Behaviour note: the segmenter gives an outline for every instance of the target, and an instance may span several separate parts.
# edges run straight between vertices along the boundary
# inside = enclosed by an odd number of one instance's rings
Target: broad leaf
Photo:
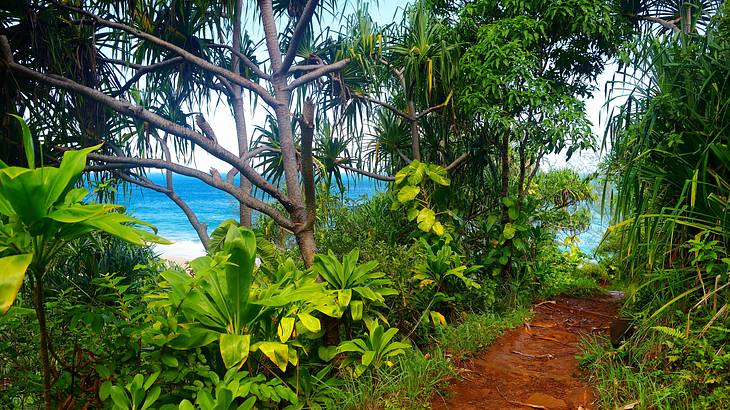
[[[10,308],[14,302],[21,287],[28,267],[33,259],[33,254],[22,254],[18,255],[8,256],[0,258],[0,311],[4,315]]]

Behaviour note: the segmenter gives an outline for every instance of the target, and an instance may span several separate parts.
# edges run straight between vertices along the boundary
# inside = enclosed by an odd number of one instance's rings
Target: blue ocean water
[[[184,213],[164,194],[147,189],[132,187],[130,192],[124,193],[119,200],[120,204],[126,206],[130,214],[155,226],[160,236],[175,242],[173,245],[158,246],[157,250],[164,256],[196,257],[204,254],[204,250],[195,231],[190,225]],[[208,224],[208,231],[212,232],[221,222],[238,216],[238,203],[233,197],[193,177],[175,175],[173,181],[176,193],[193,209],[200,221]],[[343,180],[346,190],[345,197],[353,201],[362,200],[380,191],[384,191],[387,187],[384,183],[368,178],[349,178]],[[155,172],[147,175],[153,182],[165,186],[164,174]]]
[[[133,216],[148,222],[157,227],[159,235],[174,242],[174,245],[158,246],[157,250],[164,256],[176,256],[190,258],[200,256],[205,253],[196,233],[181,210],[163,194],[151,190],[134,187],[119,199],[121,205],[125,205]],[[173,182],[177,193],[196,213],[200,221],[207,223],[209,232],[225,220],[238,217],[238,204],[231,196],[195,178],[185,176],[175,175]],[[608,224],[607,217],[602,219],[597,203],[592,210],[592,222],[589,230],[579,235],[579,246],[584,253],[591,254],[600,241]],[[346,190],[345,197],[352,200],[361,200],[387,189],[387,185],[373,179],[365,178],[349,178],[344,181]],[[165,185],[164,175],[160,173],[151,173],[147,176],[156,183]]]

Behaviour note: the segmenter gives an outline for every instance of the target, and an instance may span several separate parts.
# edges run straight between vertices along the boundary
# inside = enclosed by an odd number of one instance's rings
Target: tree
[[[208,242],[207,227],[174,191],[173,174],[192,176],[233,196],[240,204],[240,223],[250,225],[250,208],[264,214],[295,235],[305,263],[311,265],[315,251],[313,230],[315,202],[311,144],[316,118],[312,98],[316,88],[308,85],[344,68],[351,61],[337,54],[313,60],[311,54],[302,55],[302,46],[316,31],[314,15],[333,8],[335,3],[316,0],[284,2],[260,0],[250,5],[242,0],[228,1],[119,2],[86,1],[76,8],[55,0],[15,2],[2,15],[2,73],[13,78],[4,89],[6,112],[31,112],[47,147],[82,146],[104,142],[103,152],[89,154],[91,171],[106,172],[121,179],[165,194],[183,210],[205,246]],[[273,113],[278,129],[285,190],[269,181],[252,167],[253,158],[271,148],[248,151],[248,136],[244,113],[244,96],[267,106]],[[218,142],[215,130],[201,114],[191,115],[215,99],[226,98],[236,124],[237,153],[225,148]],[[202,149],[231,166],[224,179],[215,168],[207,173],[175,161],[189,158],[193,148]],[[260,63],[243,22],[248,11],[260,21],[266,63]],[[157,185],[144,176],[142,168],[157,168],[166,171],[166,186]],[[252,185],[278,202],[285,212],[252,195]],[[296,150],[293,118],[299,120],[303,150]],[[302,114],[293,115],[293,93],[301,91]],[[240,187],[234,184],[234,174],[241,175]]]
[[[350,116],[364,110],[368,115],[367,128],[360,131],[370,136],[369,140],[360,143],[361,148],[355,155],[358,161],[338,161],[337,165],[347,171],[386,181],[393,181],[395,173],[415,160],[437,164],[451,170],[463,163],[469,156],[464,146],[446,144],[447,132],[434,134],[428,124],[436,118],[447,116],[443,113],[452,103],[452,86],[459,73],[457,56],[458,46],[448,35],[447,27],[429,10],[424,1],[418,1],[403,10],[402,20],[381,27],[374,23],[365,9],[360,10],[350,19],[344,44],[353,57],[352,74],[340,78],[345,90],[342,103],[348,107]]]
[[[581,98],[590,96],[595,88],[594,82],[626,31],[617,8],[602,0],[564,0],[551,2],[512,0],[480,0],[466,2],[455,29],[462,34],[464,50],[460,63],[465,76],[456,97],[472,125],[472,136],[481,147],[493,146],[499,157],[499,195],[501,199],[501,223],[510,223],[509,207],[514,203],[519,208],[538,170],[543,156],[567,149],[568,159],[577,150],[594,148],[594,140]],[[504,267],[506,275],[509,270],[509,261]],[[510,199],[514,195],[517,201]]]

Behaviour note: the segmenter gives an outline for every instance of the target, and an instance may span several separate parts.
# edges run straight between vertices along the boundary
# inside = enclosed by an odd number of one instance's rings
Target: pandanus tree
[[[309,99],[320,84],[351,62],[339,53],[313,54],[307,45],[319,28],[316,16],[335,9],[335,1],[300,0],[285,2],[232,0],[228,1],[84,1],[72,6],[65,2],[40,0],[12,2],[0,15],[2,19],[0,71],[11,80],[3,84],[3,112],[31,113],[46,148],[43,155],[51,155],[53,147],[74,147],[103,143],[100,153],[90,153],[88,170],[100,172],[166,194],[185,214],[205,246],[209,240],[207,227],[175,191],[173,174],[191,176],[234,197],[240,204],[240,224],[250,226],[252,209],[272,218],[278,225],[294,234],[306,264],[312,264],[315,251],[313,230],[315,202],[312,151],[315,123],[315,108]],[[249,150],[249,137],[245,114],[245,102],[266,105],[277,125],[278,145]],[[214,101],[225,101],[235,122],[235,149],[228,149],[202,114]],[[277,185],[253,168],[256,156],[273,151],[280,155],[283,182]],[[193,149],[203,150],[231,167],[224,177],[216,168],[206,172],[188,165]],[[152,167],[166,172],[165,184],[155,184],[143,171]],[[284,212],[252,194],[252,186],[280,204]],[[294,115],[294,93],[298,93],[302,113]],[[299,126],[302,150],[295,145],[295,124]],[[252,40],[248,31],[263,33],[258,41]],[[240,184],[235,183],[235,174],[240,175]]]
[[[367,126],[361,131],[369,138],[360,144],[361,149],[355,153],[356,161],[340,161],[337,165],[347,171],[386,181],[393,181],[396,172],[413,161],[435,163],[452,170],[469,157],[465,147],[448,140],[448,132],[433,133],[427,125],[430,119],[445,114],[452,101],[452,85],[458,73],[457,44],[447,37],[447,28],[428,8],[425,2],[420,1],[403,9],[402,21],[379,27],[369,16],[366,10],[359,10],[348,23],[345,44],[352,54],[351,75],[341,77],[345,91],[341,97],[350,114],[367,112]]]

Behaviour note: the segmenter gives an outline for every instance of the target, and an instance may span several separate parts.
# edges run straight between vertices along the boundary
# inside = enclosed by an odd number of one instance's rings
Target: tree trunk
[[[248,143],[246,123],[244,115],[243,103],[240,89],[232,100],[232,106],[234,114],[238,144],[238,148],[239,156],[242,157],[248,154]],[[239,202],[239,221],[242,226],[248,227],[252,227],[252,212],[251,208]],[[249,179],[239,175],[240,180],[239,185],[244,194],[250,195],[252,190],[252,185]]]
[[[295,234],[296,239],[301,253],[302,258],[306,267],[308,268],[312,266],[314,262],[314,257],[316,253],[316,244],[314,235],[314,231],[313,227],[311,227]]]
[[[502,139],[500,150],[502,166],[501,185],[501,198],[503,199],[509,197],[509,183],[510,169],[509,146],[509,132],[504,132]],[[508,281],[511,279],[511,272],[512,256],[510,256],[506,264],[502,266],[502,277]],[[510,222],[509,217],[508,208],[502,201],[501,206],[501,221],[503,227]],[[511,240],[506,240],[503,246],[507,247],[511,247]]]
[[[40,348],[39,353],[42,370],[43,384],[43,396],[44,406],[46,410],[52,410],[51,385],[51,368],[48,347],[48,335],[46,321],[44,304],[43,285],[41,275],[35,275],[35,280],[33,296],[36,314],[39,326],[40,342]]]
[[[410,126],[412,147],[412,154],[414,160],[421,161],[420,148],[420,140],[418,119],[416,117],[415,105],[413,101],[409,99],[408,104],[408,113],[411,118],[410,122]]]
[[[233,97],[229,99],[232,106],[233,114],[235,123],[239,157],[244,157],[248,152],[248,143],[246,123],[244,113],[242,95],[242,87],[233,85],[231,92]],[[235,52],[231,55],[232,71],[239,74],[241,61],[237,53],[240,51],[242,34],[241,32],[242,6],[243,0],[236,0],[235,7],[235,14],[233,17],[233,30],[232,47]],[[251,208],[242,203],[239,203],[239,222],[242,226],[251,228],[252,223],[252,212]],[[240,181],[239,185],[244,194],[250,195],[252,187],[251,181],[239,174]]]

